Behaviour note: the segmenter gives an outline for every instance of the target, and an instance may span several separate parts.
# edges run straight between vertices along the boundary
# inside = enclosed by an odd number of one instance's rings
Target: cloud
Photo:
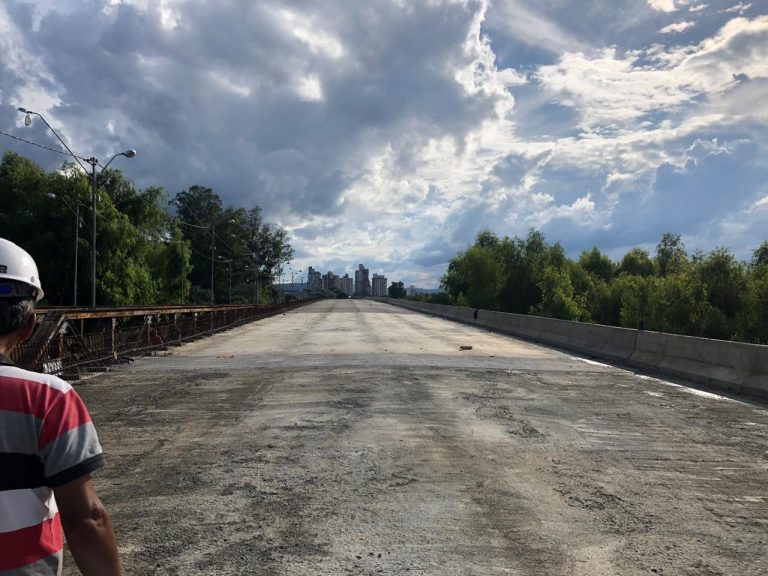
[[[577,50],[586,48],[587,44],[571,33],[554,19],[546,15],[522,0],[506,0],[508,1],[495,3],[488,25],[501,29],[508,35],[522,42],[550,52],[559,53],[569,50]]]
[[[571,53],[564,55],[557,64],[540,68],[536,76],[544,89],[562,104],[580,110],[583,128],[588,130],[613,129],[635,123],[652,114],[675,112],[688,105],[697,105],[702,100],[730,90],[734,84],[734,73],[739,72],[751,77],[768,77],[768,17],[760,17],[752,20],[738,18],[728,22],[716,35],[693,46],[663,48],[658,45],[644,51],[632,51],[621,55],[616,48],[605,49],[594,55]]]
[[[658,31],[663,34],[676,33],[680,33],[685,31],[695,26],[695,23],[690,21],[681,21],[665,26]]]
[[[738,13],[742,15],[752,7],[752,3],[746,3],[740,2],[735,5],[721,11],[723,13]]]
[[[749,7],[722,14],[691,2],[618,0],[609,2],[447,0],[362,2],[331,0],[288,4],[274,0],[121,0],[85,4],[77,0],[42,0],[33,6],[11,0],[0,4],[0,120],[7,129],[55,147],[56,141],[40,122],[26,129],[14,107],[21,104],[42,111],[78,153],[103,157],[132,146],[140,156],[118,166],[141,186],[163,185],[171,195],[195,183],[213,187],[228,204],[263,207],[265,217],[288,228],[297,254],[295,270],[312,266],[342,274],[361,262],[407,284],[435,286],[449,259],[472,242],[477,231],[487,227],[502,235],[523,235],[535,225],[576,253],[595,244],[608,249],[655,242],[661,225],[703,240],[706,226],[743,247],[759,227],[738,228],[736,217],[762,201],[753,183],[766,181],[759,153],[768,147],[768,16],[740,17]],[[737,190],[739,207],[729,207],[713,197],[715,184]],[[50,169],[63,158],[37,148],[26,152]],[[697,205],[692,214],[676,215],[688,202]],[[765,217],[762,203],[749,221]]]
[[[648,0],[648,4],[654,9],[658,11],[669,12],[673,12],[677,10],[675,0]]]
[[[766,195],[760,198],[756,201],[750,206],[749,212],[752,213],[759,211],[764,211],[768,210],[768,193]]]

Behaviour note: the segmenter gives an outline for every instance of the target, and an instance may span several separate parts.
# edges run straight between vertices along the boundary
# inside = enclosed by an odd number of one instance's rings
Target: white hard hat
[[[44,295],[41,285],[36,264],[30,254],[12,242],[0,237],[0,297],[32,297],[38,302]]]

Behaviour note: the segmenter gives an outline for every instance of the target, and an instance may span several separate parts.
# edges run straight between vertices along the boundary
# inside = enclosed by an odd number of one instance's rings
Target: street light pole
[[[64,197],[59,198],[56,194],[48,192],[48,197],[55,199],[60,198],[75,216],[75,233],[74,256],[74,271],[73,294],[73,307],[77,307],[78,270],[78,255],[79,233],[79,213],[80,203],[76,202],[74,211]]]
[[[212,306],[215,302],[214,295],[214,278],[215,256],[215,223],[211,223],[211,276],[210,280],[211,290],[211,302]]]
[[[182,240],[166,240],[165,243],[168,244],[177,244],[181,245],[180,251],[181,269],[181,274],[180,281],[181,279],[180,292],[180,304],[183,305],[184,303],[184,289],[185,277],[184,273],[185,269],[184,262],[184,252],[185,242]]]
[[[67,151],[70,156],[74,158],[83,170],[88,174],[88,171],[80,160],[83,160],[91,165],[90,175],[92,191],[92,244],[91,249],[92,269],[91,280],[92,284],[91,297],[91,308],[96,308],[96,213],[97,191],[97,178],[96,167],[99,163],[95,157],[87,158],[83,158],[76,155],[41,114],[19,106],[18,111],[25,114],[25,126],[31,126],[31,115],[38,116],[57,138]],[[124,156],[129,159],[136,156],[136,150],[130,149],[114,155],[101,170],[99,174],[104,172],[114,159],[119,156]]]
[[[91,161],[92,205],[92,233],[91,256],[91,308],[96,308],[96,212],[97,192],[96,169],[97,162],[94,156],[88,161]]]
[[[255,305],[258,306],[259,302],[259,265],[257,261],[256,263],[256,267],[255,274],[256,272],[255,281],[256,292],[255,297]]]
[[[96,167],[99,162],[94,156],[86,160],[91,166],[92,196],[92,232],[91,261],[92,270],[91,279],[92,283],[91,298],[91,308],[96,308],[96,213],[96,208],[98,192],[97,191],[97,178]],[[113,160],[119,156],[124,156],[130,159],[136,156],[136,151],[132,149],[113,155],[112,157],[101,170],[99,174],[103,173]]]

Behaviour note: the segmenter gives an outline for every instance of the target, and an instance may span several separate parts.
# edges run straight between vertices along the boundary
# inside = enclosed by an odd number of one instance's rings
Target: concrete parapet
[[[389,303],[422,312],[570,350],[666,375],[698,382],[721,390],[768,399],[768,346],[763,346],[590,324],[540,317],[410,301],[389,299]]]
[[[528,339],[612,360],[625,361],[630,357],[634,350],[637,331],[629,329],[599,325],[588,324],[542,317],[480,310],[478,314],[478,325]]]
[[[768,346],[764,346],[653,332],[638,332],[636,349],[628,361],[630,365],[702,383],[719,389],[762,398],[768,398]]]
[[[436,304],[426,306],[434,306],[435,312],[438,315],[445,318],[471,324],[475,324],[476,322],[478,311],[473,308]]]

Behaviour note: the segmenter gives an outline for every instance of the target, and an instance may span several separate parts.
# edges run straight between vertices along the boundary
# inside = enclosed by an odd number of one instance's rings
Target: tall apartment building
[[[307,285],[308,289],[318,289],[322,287],[322,276],[320,272],[315,270],[310,266],[307,271],[308,272]]]
[[[358,268],[355,272],[355,295],[361,297],[369,296],[371,293],[371,286],[369,278],[369,270],[360,263]]]
[[[341,291],[351,297],[354,293],[353,283],[353,279],[349,277],[349,274],[345,274],[343,277],[339,278],[340,284],[339,288]]]
[[[335,287],[334,281],[337,276],[331,271],[330,271],[322,277],[322,282],[323,288],[327,289],[331,289]]]
[[[383,275],[374,273],[372,283],[372,296],[386,297],[388,293],[387,290],[387,278]]]

